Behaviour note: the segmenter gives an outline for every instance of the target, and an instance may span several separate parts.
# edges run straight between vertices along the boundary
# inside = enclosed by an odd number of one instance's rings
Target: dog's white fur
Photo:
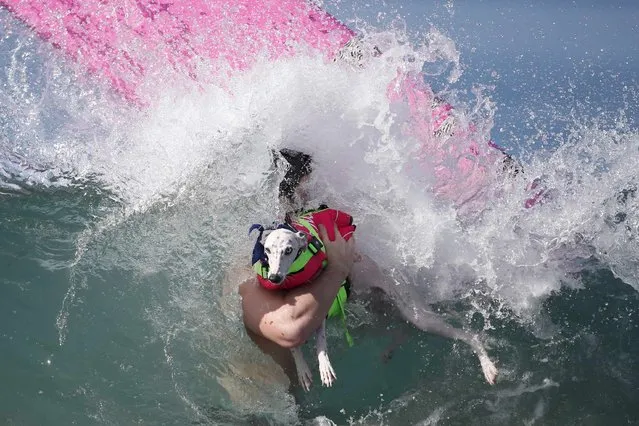
[[[280,228],[266,233],[263,244],[269,265],[269,280],[276,285],[283,283],[289,269],[299,253],[307,247],[307,236],[301,232],[294,232],[288,229]],[[316,332],[316,348],[321,379],[324,385],[330,387],[336,378],[335,373],[328,357],[325,327],[325,319]],[[302,350],[298,347],[291,350],[295,364],[299,381],[303,388],[308,392],[312,382],[312,374],[303,356]]]
[[[380,269],[370,258],[364,257],[354,265],[350,278],[354,284],[354,291],[374,288],[379,288],[388,296],[399,309],[403,316],[421,330],[461,341],[469,345],[477,354],[485,378],[488,383],[494,384],[498,371],[494,364],[489,357],[482,343],[478,337],[450,325],[427,307],[415,293],[414,289],[408,283],[401,285],[383,273]],[[264,240],[264,246],[268,257],[270,274],[279,274],[282,283],[299,250],[306,248],[307,241],[304,233],[283,229],[277,229],[267,234]],[[327,386],[331,386],[336,376],[328,358],[324,320],[316,333],[317,341],[316,346],[322,383]],[[309,390],[312,380],[312,375],[308,366],[304,359],[300,348],[291,349],[295,363],[299,380],[304,390]]]

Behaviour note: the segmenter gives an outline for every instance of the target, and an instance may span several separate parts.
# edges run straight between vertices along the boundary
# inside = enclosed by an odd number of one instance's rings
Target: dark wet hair
[[[278,167],[279,159],[282,158],[288,163],[288,168],[284,177],[279,186],[279,197],[284,198],[293,204],[295,191],[303,178],[312,172],[312,158],[310,155],[294,150],[285,148],[279,151],[279,156],[275,151],[273,157],[275,166]]]

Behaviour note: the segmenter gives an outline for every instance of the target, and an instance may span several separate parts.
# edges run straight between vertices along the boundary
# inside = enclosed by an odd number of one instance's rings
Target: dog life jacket
[[[327,265],[327,259],[324,245],[319,237],[319,225],[323,224],[330,238],[334,236],[334,223],[344,239],[349,240],[356,228],[350,215],[341,211],[328,208],[323,204],[319,209],[303,211],[290,223],[286,223],[275,226],[274,229],[284,228],[296,232],[303,232],[307,237],[308,243],[306,249],[300,250],[295,260],[289,269],[286,277],[282,284],[277,285],[268,280],[269,272],[268,258],[265,253],[261,238],[264,228],[260,225],[254,225],[250,228],[249,233],[258,228],[260,232],[253,251],[252,264],[261,286],[269,290],[286,290],[294,288],[309,282],[318,276]],[[342,284],[335,299],[328,312],[327,318],[340,317],[343,323],[347,342],[352,345],[352,339],[346,328],[344,306],[350,292],[350,284],[347,278]]]

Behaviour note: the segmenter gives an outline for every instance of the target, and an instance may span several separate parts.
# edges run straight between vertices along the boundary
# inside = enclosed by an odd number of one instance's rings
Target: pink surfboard
[[[149,72],[158,72],[164,65],[197,80],[197,60],[207,59],[215,63],[220,59],[232,69],[244,69],[250,66],[257,56],[265,54],[272,58],[294,53],[299,46],[334,53],[353,36],[353,32],[322,10],[301,0],[235,0],[217,1],[195,0],[0,0],[0,4],[12,11],[14,15],[28,24],[39,35],[89,71],[107,78],[112,87],[130,100],[139,100],[138,88]]]
[[[115,90],[131,101],[143,105],[147,103],[140,88],[146,79],[165,70],[200,81],[207,77],[198,74],[199,61],[208,60],[211,65],[220,64],[219,72],[248,69],[261,55],[272,59],[293,54],[301,49],[314,49],[331,58],[354,36],[354,32],[325,11],[303,0],[21,0],[0,0],[0,5],[5,6],[43,38],[62,51],[87,71],[106,79]],[[475,140],[472,129],[452,129],[457,135],[464,134],[462,146],[448,146],[437,135],[453,113],[453,107],[446,103],[434,104],[434,94],[425,83],[423,75],[400,74],[389,87],[389,100],[408,103],[411,115],[406,133],[422,143],[417,155],[429,162],[428,169],[435,171],[434,193],[454,203],[459,208],[472,210],[485,194],[491,166],[504,157],[484,140]]]

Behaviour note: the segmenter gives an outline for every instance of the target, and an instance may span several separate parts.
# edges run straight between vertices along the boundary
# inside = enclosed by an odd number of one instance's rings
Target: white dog
[[[422,304],[410,285],[399,285],[393,280],[385,276],[377,265],[369,258],[363,257],[354,267],[350,277],[353,281],[355,290],[366,288],[379,288],[387,294],[400,311],[403,316],[421,330],[461,341],[471,346],[479,358],[484,377],[488,383],[494,384],[498,372],[478,337],[453,327]],[[269,281],[276,285],[283,283],[291,266],[297,257],[307,246],[307,238],[304,233],[282,228],[274,230],[267,234],[264,240],[264,248],[269,262]],[[328,358],[325,327],[325,320],[316,332],[317,342],[316,346],[322,383],[327,386],[331,386],[336,376]],[[309,390],[312,380],[312,375],[300,348],[291,349],[300,383],[305,390]]]
[[[291,266],[299,254],[305,250],[308,244],[307,237],[303,232],[295,232],[285,228],[281,228],[269,232],[264,240],[264,250],[268,258],[269,268],[269,281],[276,285],[283,283]],[[323,385],[330,387],[336,377],[327,353],[327,345],[324,319],[316,333],[316,348],[319,365],[320,374]],[[300,383],[305,390],[309,391],[312,381],[312,374],[303,356],[302,350],[298,347],[291,349]]]

